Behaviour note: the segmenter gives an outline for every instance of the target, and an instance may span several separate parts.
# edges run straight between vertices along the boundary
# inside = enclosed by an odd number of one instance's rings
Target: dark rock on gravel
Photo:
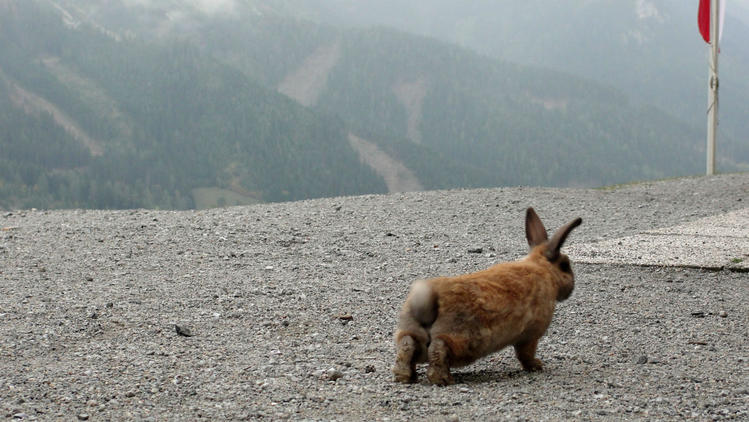
[[[174,326],[176,333],[180,336],[188,337],[192,337],[193,335],[192,330],[189,328],[175,324]]]

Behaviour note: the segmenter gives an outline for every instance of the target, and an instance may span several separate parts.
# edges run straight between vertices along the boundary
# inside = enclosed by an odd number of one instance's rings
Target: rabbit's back
[[[530,262],[521,261],[496,265],[486,270],[457,277],[432,279],[430,284],[437,298],[437,318],[428,330],[431,338],[441,338],[450,345],[454,366],[463,366],[481,357],[521,341],[526,337],[533,338],[543,334],[550,322],[555,307],[556,291],[551,280],[546,277],[547,272]]]

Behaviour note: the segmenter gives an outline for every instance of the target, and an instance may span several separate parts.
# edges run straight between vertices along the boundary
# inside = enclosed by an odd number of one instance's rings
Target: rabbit
[[[542,370],[542,362],[535,357],[537,345],[550,323],[557,301],[563,301],[571,295],[574,287],[574,277],[568,256],[560,253],[560,249],[571,231],[583,222],[578,218],[561,227],[549,240],[544,226],[533,208],[527,208],[525,228],[530,251],[523,260],[497,264],[483,271],[451,277],[444,277],[415,281],[403,306],[395,335],[396,361],[392,371],[396,382],[409,383],[417,380],[416,364],[428,362],[427,378],[433,384],[444,386],[454,382],[449,368],[463,366],[512,344],[518,359],[526,371]]]

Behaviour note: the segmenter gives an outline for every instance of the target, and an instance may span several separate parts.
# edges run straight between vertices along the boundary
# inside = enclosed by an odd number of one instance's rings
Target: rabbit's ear
[[[532,248],[548,240],[546,229],[538,216],[532,207],[529,207],[526,212],[526,221],[525,226],[526,236],[529,246]]]
[[[582,223],[582,218],[577,218],[559,229],[552,237],[548,245],[546,252],[546,256],[549,261],[555,261],[559,257],[561,248],[570,232]]]

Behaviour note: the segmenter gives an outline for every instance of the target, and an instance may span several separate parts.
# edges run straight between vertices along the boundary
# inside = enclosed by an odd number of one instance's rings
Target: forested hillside
[[[493,59],[445,43],[385,28],[337,29],[268,12],[259,16],[248,14],[236,19],[226,18],[219,24],[208,21],[184,33],[211,54],[271,87],[284,85],[284,79],[325,54],[336,56],[312,105],[323,112],[342,117],[355,132],[378,143],[383,149],[405,162],[428,188],[465,186],[532,185],[572,185],[595,186],[626,181],[699,173],[703,166],[703,134],[654,107],[632,104],[623,93],[585,79],[543,69],[517,65]],[[272,47],[283,54],[268,54],[267,45]]]
[[[624,92],[559,72],[501,61],[446,43],[385,28],[344,29],[305,20],[292,1],[270,2],[262,0],[223,2],[232,8],[205,10],[207,2],[100,0],[0,0],[0,121],[6,129],[0,137],[0,207],[188,208],[380,192],[393,188],[383,171],[408,171],[412,187],[441,188],[520,185],[591,186],[700,173],[703,167],[704,134],[653,107],[632,103]],[[368,156],[375,148],[378,160]]]
[[[628,180],[654,178],[695,173],[701,168],[700,135],[655,108],[632,106],[624,95],[612,89],[556,72],[514,65],[486,58],[462,49],[388,30],[374,29],[353,32],[342,42],[343,60],[332,70],[327,88],[320,96],[320,108],[363,125],[370,131],[404,137],[438,151],[459,162],[472,165],[492,175],[494,185],[572,185],[595,186]],[[411,112],[420,114],[415,122],[409,120]]]
[[[363,164],[348,143],[344,123],[336,118],[315,113],[258,84],[241,73],[206,56],[190,43],[175,41],[155,45],[135,40],[116,40],[87,25],[67,29],[57,14],[42,5],[17,2],[0,17],[0,67],[3,71],[3,128],[2,207],[79,207],[120,208],[141,207],[186,208],[195,207],[194,188],[215,188],[238,193],[246,202],[288,200],[366,192],[385,192],[384,182]],[[33,101],[21,102],[18,92],[51,103],[97,143],[97,151],[87,150],[81,142],[73,140],[48,113],[35,111]]]
[[[493,57],[533,66],[542,66],[587,78],[620,90],[634,103],[652,105],[702,132],[705,126],[707,79],[707,46],[697,31],[697,1],[669,0],[605,0],[582,2],[575,0],[554,1],[530,0],[519,2],[503,0],[460,2],[449,0],[431,0],[359,2],[344,0],[295,0],[298,8],[316,21],[359,27],[385,25],[413,33],[436,37]],[[719,160],[747,163],[749,158],[749,77],[749,1],[728,1],[720,59],[721,89]]]

